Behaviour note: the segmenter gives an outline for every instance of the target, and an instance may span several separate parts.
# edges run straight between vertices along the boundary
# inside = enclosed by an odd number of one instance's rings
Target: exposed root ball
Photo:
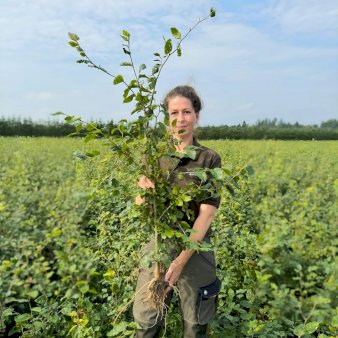
[[[149,301],[150,305],[156,310],[158,315],[162,318],[165,316],[167,310],[167,306],[165,302],[166,297],[169,289],[169,283],[164,279],[165,275],[162,264],[156,263],[154,274],[154,278],[150,281],[148,287],[146,300]]]

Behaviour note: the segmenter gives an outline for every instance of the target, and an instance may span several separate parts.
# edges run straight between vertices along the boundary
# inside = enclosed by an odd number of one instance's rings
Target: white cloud
[[[226,7],[236,7],[237,3],[230,4],[214,0],[160,0],[156,1],[144,0],[99,0],[48,1],[44,0],[0,0],[0,11],[5,14],[0,19],[0,45],[1,53],[0,72],[1,82],[6,84],[0,91],[1,97],[6,97],[6,107],[1,99],[2,111],[39,112],[62,110],[76,114],[103,114],[110,117],[113,109],[115,116],[131,109],[120,102],[121,92],[120,87],[113,87],[109,78],[82,65],[76,65],[77,53],[67,45],[67,31],[79,34],[83,46],[92,59],[114,73],[120,72],[124,75],[128,71],[119,69],[119,63],[126,58],[121,49],[120,29],[128,29],[132,35],[132,47],[136,63],[144,62],[150,68],[154,52],[163,50],[162,35],[169,36],[169,27],[176,26],[183,34],[214,5],[217,11],[216,17],[200,25],[183,44],[183,54],[181,58],[173,57],[166,66],[158,85],[158,99],[162,98],[165,92],[178,83],[188,83],[196,86],[205,102],[206,111],[210,111],[207,120],[220,122],[232,115],[221,116],[218,111],[232,111],[234,119],[247,120],[246,116],[264,118],[258,114],[280,113],[277,97],[283,97],[287,105],[293,104],[287,95],[291,86],[298,91],[306,91],[308,98],[298,104],[315,107],[320,95],[316,90],[316,74],[320,74],[322,88],[337,89],[337,82],[333,80],[337,67],[338,47],[333,43],[321,44],[320,38],[333,31],[338,22],[336,0],[293,0],[267,0],[247,7],[229,11]],[[307,43],[297,44],[299,32],[306,33]],[[21,107],[16,97],[26,97],[25,106]],[[31,93],[27,96],[27,78]],[[260,11],[269,2],[270,8]],[[40,88],[49,88],[45,92]]]
[[[281,27],[287,31],[292,32],[321,32],[326,31],[332,34],[333,32],[336,36],[338,29],[338,4],[336,0],[278,0],[273,2],[273,4],[265,13],[272,16]]]
[[[26,98],[31,100],[46,101],[50,100],[54,98],[54,96],[51,92],[47,91],[40,91],[42,92],[29,93],[27,96],[26,94]]]

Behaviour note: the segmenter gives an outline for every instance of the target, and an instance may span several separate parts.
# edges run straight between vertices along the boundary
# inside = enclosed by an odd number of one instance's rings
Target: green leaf
[[[152,73],[153,75],[157,73],[158,73],[160,66],[160,64],[155,64],[152,69]]]
[[[122,66],[132,66],[132,63],[130,62],[123,62],[119,65]]]
[[[235,293],[233,289],[229,289],[227,298],[226,299],[227,303],[233,302],[232,301],[235,295]]]
[[[338,315],[336,315],[332,318],[331,323],[331,325],[336,328],[338,328]]]
[[[319,325],[319,323],[317,322],[310,322],[305,325],[305,330],[307,334],[310,334],[316,331]]]
[[[43,322],[39,321],[34,321],[33,324],[34,327],[39,330],[39,329],[43,329],[45,325]]]
[[[117,75],[114,79],[113,84],[116,85],[122,82],[124,82],[123,76],[121,75]]]
[[[100,155],[100,151],[96,150],[91,151],[93,152],[86,152],[86,156],[90,157],[94,157]]]
[[[301,324],[297,326],[293,331],[294,334],[298,336],[296,337],[301,337],[306,334],[305,325],[303,324]]]
[[[246,169],[249,176],[250,174],[250,176],[254,174],[254,171],[253,167],[249,165],[249,166],[246,167]]]
[[[161,232],[161,236],[163,239],[168,238],[172,238],[175,234],[174,230],[170,228],[166,229]]]
[[[19,324],[27,321],[31,318],[31,314],[27,313],[23,314],[22,314],[15,317],[15,322]]]
[[[109,182],[109,186],[112,187],[118,187],[119,185],[119,181],[117,179],[113,178],[111,178],[111,180]]]
[[[78,281],[76,284],[76,285],[79,289],[82,294],[86,294],[84,293],[88,292],[89,288],[89,286],[87,282],[85,281]]]
[[[78,47],[79,46],[78,43],[73,41],[69,41],[68,44],[72,47]]]
[[[35,290],[31,290],[33,291],[28,292],[28,296],[33,299],[37,298],[39,294],[39,292]]]
[[[148,80],[149,84],[149,88],[152,89],[154,89],[157,81],[155,77],[149,77]]]
[[[220,168],[215,168],[211,170],[211,173],[215,179],[220,180],[223,178],[223,170]]]
[[[168,39],[165,43],[164,51],[166,55],[170,53],[172,50],[172,40],[170,39]]]
[[[97,128],[97,124],[94,122],[90,123],[89,122],[86,126],[86,129],[89,131],[95,130]]]
[[[197,171],[196,169],[195,174],[202,182],[207,180],[207,176],[206,172],[202,169],[198,170]]]
[[[114,270],[110,269],[104,274],[103,273],[103,277],[108,280],[112,280],[113,278],[116,274],[116,272]]]
[[[177,50],[177,56],[180,57],[182,55],[182,51],[180,47],[178,47]]]
[[[139,68],[139,74],[142,70],[146,69],[146,65],[145,64],[141,64]]]
[[[234,190],[230,185],[226,184],[225,186],[226,188],[233,197],[236,195]]]
[[[192,200],[192,197],[188,195],[185,195],[181,196],[182,201],[184,202],[188,202]]]
[[[90,134],[89,134],[85,137],[84,142],[86,143],[90,141],[96,137],[97,136],[93,133],[92,133]]]
[[[215,17],[216,13],[216,10],[213,8],[211,8],[210,11],[210,17]]]
[[[66,116],[65,119],[68,123],[72,123],[74,119],[72,116]]]
[[[6,317],[11,316],[13,313],[13,309],[11,308],[6,308],[2,313],[3,316]]]
[[[80,118],[76,118],[75,116],[67,116],[64,118],[67,123],[71,124],[77,121],[80,121]]]
[[[174,37],[174,38],[179,39],[181,39],[181,34],[177,28],[173,27],[170,29],[172,34]]]
[[[76,128],[76,132],[79,133],[82,129],[83,125],[82,127],[82,124],[78,124],[74,127]]]
[[[62,115],[67,115],[65,113],[61,112],[56,112],[51,115],[55,116]]]
[[[110,331],[107,334],[108,337],[113,337],[120,336],[121,333],[125,332],[126,329],[128,325],[128,322],[122,322],[114,326],[114,328]]]
[[[169,113],[168,112],[164,112],[164,121],[163,121],[166,126],[169,126]]]
[[[130,33],[128,31],[124,30],[122,30],[121,35],[122,39],[126,41],[127,42],[129,42],[130,38]]]
[[[128,103],[132,101],[135,96],[134,94],[133,94],[129,96],[125,98],[124,98],[123,102],[126,103]]]
[[[167,130],[166,125],[164,123],[160,122],[159,121],[158,126],[160,130],[162,135],[166,134]]]
[[[227,181],[229,181],[238,189],[239,189],[239,185],[238,184],[233,178],[229,176],[227,179],[229,180]]]
[[[123,52],[128,55],[130,55],[131,54],[129,50],[127,48],[123,48]]]
[[[183,206],[183,201],[179,198],[175,200],[175,205],[181,207]]]
[[[123,36],[130,37],[130,33],[128,31],[124,30],[122,30],[122,34]]]
[[[68,31],[68,36],[71,40],[76,41],[78,41],[80,39],[76,34],[69,32]]]

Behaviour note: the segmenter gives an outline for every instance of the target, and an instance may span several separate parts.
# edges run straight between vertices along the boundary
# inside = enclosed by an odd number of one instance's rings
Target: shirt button
[[[208,292],[207,290],[204,290],[204,294],[205,296],[209,293]]]

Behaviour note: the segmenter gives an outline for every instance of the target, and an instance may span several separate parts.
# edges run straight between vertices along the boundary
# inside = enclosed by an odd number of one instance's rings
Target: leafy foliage
[[[0,180],[0,258],[0,324],[3,335],[15,334],[25,337],[67,336],[78,337],[132,337],[137,324],[132,322],[131,309],[142,245],[147,241],[145,226],[140,220],[140,210],[131,201],[135,195],[136,178],[133,164],[130,172],[121,169],[125,168],[125,161],[97,141],[86,144],[76,139],[2,139],[0,141]],[[336,292],[337,271],[335,262],[337,211],[337,167],[334,142],[275,142],[215,141],[204,143],[221,154],[224,166],[234,177],[248,160],[256,172],[247,180],[239,179],[235,200],[226,188],[222,193],[222,202],[213,226],[213,244],[216,249],[218,274],[222,281],[217,317],[210,327],[210,337],[334,337],[337,331]],[[180,317],[175,302],[168,317],[167,337],[176,336],[180,330]],[[100,155],[93,159],[84,154],[100,149]]]

